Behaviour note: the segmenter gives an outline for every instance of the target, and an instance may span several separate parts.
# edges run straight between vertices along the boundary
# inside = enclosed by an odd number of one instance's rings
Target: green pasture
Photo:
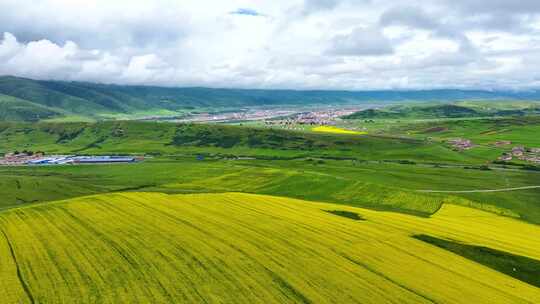
[[[388,162],[362,162],[350,160],[329,160],[307,158],[294,160],[233,160],[208,158],[200,161],[193,156],[150,159],[138,164],[19,167],[0,167],[0,186],[1,206],[5,208],[90,194],[118,191],[146,191],[176,193],[226,192],[231,191],[267,194],[372,208],[382,210],[391,210],[421,215],[430,215],[444,202],[466,205],[518,217],[531,222],[540,223],[540,207],[537,202],[540,189],[490,193],[423,193],[416,190],[480,190],[540,185],[540,172],[520,170],[493,170],[487,171],[454,167],[439,167],[432,165],[399,164]]]

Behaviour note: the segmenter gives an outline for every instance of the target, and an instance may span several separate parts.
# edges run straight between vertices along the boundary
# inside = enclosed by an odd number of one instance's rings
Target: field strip
[[[239,193],[166,195],[160,193],[128,192],[83,197],[35,206],[9,210],[0,213],[0,272],[0,295],[8,295],[9,303],[53,303],[72,300],[83,303],[320,303],[540,303],[540,289],[448,251],[415,239],[410,236],[421,234],[494,249],[534,259],[540,260],[540,227],[471,208],[446,204],[430,218],[280,197]],[[324,211],[334,210],[354,212],[366,220],[358,221]],[[437,284],[425,284],[431,279]]]
[[[496,189],[474,190],[416,190],[416,192],[431,193],[479,193],[500,192],[514,191],[523,190],[536,189],[540,188],[540,184],[535,186],[526,186],[522,187],[506,188]]]

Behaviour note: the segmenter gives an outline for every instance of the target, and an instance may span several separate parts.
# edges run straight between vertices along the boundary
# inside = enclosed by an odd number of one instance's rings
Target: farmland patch
[[[73,199],[8,210],[0,212],[0,229],[6,236],[0,235],[0,293],[15,303],[31,303],[25,288],[36,302],[76,301],[80,303],[172,302],[195,303],[277,303],[300,302],[325,303],[387,303],[399,298],[399,303],[539,303],[540,289],[438,247],[413,239],[410,235],[431,235],[443,239],[451,237],[457,241],[536,259],[540,259],[539,227],[489,213],[459,206],[447,205],[430,218],[270,196],[234,193],[181,195],[168,195],[156,193],[114,193]],[[366,220],[361,224],[330,215],[322,210],[339,210],[362,215]]]

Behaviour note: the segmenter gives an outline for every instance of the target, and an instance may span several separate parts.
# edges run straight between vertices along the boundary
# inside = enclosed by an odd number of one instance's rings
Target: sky
[[[378,89],[431,89],[442,88],[531,90],[540,88],[540,0],[384,0],[223,0],[155,0],[151,1],[97,0],[1,0],[0,5],[0,74],[40,79],[168,86],[193,86],[245,88],[369,90]]]

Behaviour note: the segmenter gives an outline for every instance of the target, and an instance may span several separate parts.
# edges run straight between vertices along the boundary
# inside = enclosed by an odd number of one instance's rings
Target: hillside
[[[462,160],[461,156],[441,145],[436,145],[413,139],[385,138],[366,135],[351,135],[298,132],[282,130],[220,125],[184,124],[127,121],[109,122],[94,123],[44,123],[32,124],[0,123],[0,135],[4,140],[0,142],[0,153],[17,150],[39,150],[51,153],[150,153],[155,155],[177,153],[192,153],[245,155],[275,157],[301,157],[309,156],[350,157],[366,159],[425,159],[427,154],[432,155],[433,159],[452,161],[456,157]]]
[[[519,116],[536,115],[540,114],[540,104],[531,102],[527,103],[513,102],[484,102],[480,103],[472,102],[459,102],[461,103],[449,104],[409,105],[404,105],[390,106],[379,109],[369,109],[360,111],[343,117],[345,119],[430,119],[453,118],[490,117],[497,116]]]
[[[14,97],[0,94],[0,121],[38,121],[43,119],[47,119],[63,115],[57,110],[51,109],[51,108]]]
[[[46,107],[51,111],[61,113],[65,116],[74,115],[97,119],[106,119],[116,115],[173,115],[199,109],[212,110],[238,108],[250,106],[300,105],[326,104],[363,103],[376,102],[380,103],[418,101],[445,101],[480,99],[540,99],[540,92],[501,92],[454,90],[398,91],[315,91],[281,90],[226,89],[204,88],[170,88],[162,87],[114,85],[78,82],[46,81],[4,76],[0,80],[0,94],[15,97],[14,101],[23,103],[28,102]],[[35,117],[48,118],[54,115],[43,117],[39,108],[29,108],[36,111],[22,115],[6,115],[6,120],[35,120]]]
[[[359,134],[312,133],[218,125],[180,124],[149,122],[119,121],[94,123],[0,123],[0,154],[17,150],[44,151],[48,154],[108,155],[113,154],[149,155],[155,158],[133,166],[99,166],[3,167],[0,182],[0,208],[98,193],[138,189],[149,191],[182,193],[234,191],[269,194],[403,212],[425,216],[434,213],[448,197],[444,195],[416,192],[423,189],[442,190],[492,189],[540,185],[537,171],[496,168],[502,170],[478,170],[479,166],[495,160],[503,150],[480,147],[462,153],[439,141]],[[450,194],[464,198],[458,203],[520,218],[535,223],[540,223],[540,210],[536,203],[540,188],[511,192]],[[503,132],[504,137],[528,146],[536,146],[538,141],[534,135],[538,128],[529,120],[517,122],[513,137]],[[473,131],[480,136],[502,121],[475,120],[479,127]],[[465,122],[449,124],[455,127],[472,127]],[[456,129],[450,136],[461,136],[462,129]],[[429,128],[416,126],[414,132]],[[509,129],[505,123],[500,128]],[[465,173],[470,179],[463,180]]]
[[[385,303],[399,299],[399,303],[536,303],[540,301],[540,289],[536,288],[540,256],[539,227],[459,206],[444,206],[433,218],[425,219],[404,215],[275,197],[231,193],[225,194],[171,195],[142,193],[118,194],[86,197],[0,212],[0,291],[4,301],[11,303],[34,303],[70,301],[81,303],[177,303]],[[461,256],[428,242],[452,238],[454,246],[464,243],[471,245]],[[516,257],[512,265],[500,257]]]

